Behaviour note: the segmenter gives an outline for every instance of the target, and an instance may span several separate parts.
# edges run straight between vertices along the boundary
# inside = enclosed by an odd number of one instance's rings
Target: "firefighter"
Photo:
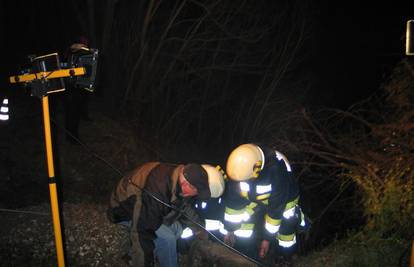
[[[251,257],[258,259],[264,259],[268,252],[271,243],[276,245],[278,251],[287,256],[291,255],[295,248],[297,230],[306,228],[308,224],[299,205],[299,190],[298,185],[293,176],[291,165],[285,156],[281,153],[268,148],[254,144],[242,144],[233,150],[227,160],[226,172],[229,178],[228,189],[224,198],[225,211],[224,216],[224,239],[226,243],[234,245]]]
[[[121,179],[111,196],[108,217],[113,223],[126,224],[130,225],[130,237],[131,245],[128,254],[131,258],[130,263],[134,266],[154,266],[154,253],[162,267],[177,266],[177,240],[181,235],[182,229],[193,221],[201,222],[194,210],[189,204],[192,197],[206,200],[219,194],[221,190],[220,185],[221,173],[210,169],[198,164],[179,165],[155,162],[150,162],[139,167]],[[198,236],[203,237],[204,231],[192,225],[192,229]],[[167,205],[177,207],[174,209]]]
[[[1,103],[0,104],[0,121],[3,121],[0,123],[4,124],[8,123],[9,117],[9,110],[8,105],[9,103],[8,98],[3,98]]]
[[[13,165],[10,156],[10,146],[12,133],[11,132],[9,121],[9,99],[6,97],[2,99],[0,97],[0,157],[0,171],[1,181],[7,182],[11,181],[12,171],[12,167]]]
[[[204,224],[205,229],[217,236],[221,233],[219,231],[223,224],[222,221],[223,219],[224,207],[222,203],[221,195],[223,194],[225,187],[225,179],[226,177],[224,172],[220,166],[214,167],[212,165],[204,164],[202,166],[210,173],[209,177],[214,177],[214,181],[217,189],[211,194],[211,198],[207,200],[203,200],[195,199],[193,204],[196,210],[198,215]],[[181,235],[181,239],[188,242],[182,242],[183,251],[185,250],[190,246],[191,242],[194,238],[194,234],[191,229],[187,227],[183,230],[183,234]],[[210,239],[214,239],[212,236]]]
[[[65,126],[67,131],[66,138],[67,141],[72,144],[78,144],[79,136],[79,126],[81,120],[91,121],[88,112],[88,105],[90,92],[75,83],[77,78],[71,77],[66,84],[67,90],[64,96],[65,116]],[[70,67],[76,67],[76,63],[80,56],[91,53],[91,49],[87,47],[89,43],[87,38],[81,35],[76,42],[72,44],[66,52],[65,56],[67,63]]]

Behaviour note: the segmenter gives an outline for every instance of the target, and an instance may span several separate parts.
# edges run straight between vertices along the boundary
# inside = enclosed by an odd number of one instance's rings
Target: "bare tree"
[[[302,160],[296,163],[302,168],[301,181],[306,190],[317,192],[321,196],[329,190],[331,200],[320,213],[318,219],[327,211],[345,214],[343,221],[355,220],[355,216],[359,211],[363,214],[365,222],[363,229],[373,234],[383,237],[411,237],[413,233],[412,227],[408,226],[413,219],[414,205],[414,172],[412,167],[414,163],[413,121],[414,117],[413,108],[413,85],[414,78],[412,65],[403,60],[394,70],[389,80],[384,85],[381,92],[360,103],[354,105],[348,110],[329,110],[325,109],[318,113],[310,113],[303,111],[301,118],[297,120],[300,128],[295,129],[294,138],[276,141],[291,151],[299,153]],[[348,194],[341,194],[351,188]]]
[[[133,121],[139,135],[159,145],[186,142],[196,142],[200,144],[227,142],[233,143],[248,139],[268,137],[274,131],[286,110],[294,108],[306,88],[307,75],[297,76],[303,73],[299,67],[307,55],[302,50],[308,37],[306,6],[298,1],[268,6],[251,1],[232,2],[219,0],[211,1],[154,1],[127,3],[119,3],[114,14],[112,42],[109,55],[112,66],[107,68],[115,85],[109,95],[112,99],[117,99],[122,111]]]

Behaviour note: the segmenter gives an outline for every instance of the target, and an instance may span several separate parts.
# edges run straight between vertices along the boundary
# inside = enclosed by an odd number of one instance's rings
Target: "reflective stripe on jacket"
[[[257,178],[241,182],[229,181],[228,189],[224,198],[225,208],[224,226],[227,231],[235,231],[241,228],[243,223],[251,223],[264,226],[265,230],[261,231],[262,237],[269,240],[274,239],[279,229],[284,213],[287,217],[293,208],[297,205],[299,197],[299,191],[298,186],[293,176],[291,167],[285,156],[279,152],[264,148],[262,148],[265,154],[265,165]]]

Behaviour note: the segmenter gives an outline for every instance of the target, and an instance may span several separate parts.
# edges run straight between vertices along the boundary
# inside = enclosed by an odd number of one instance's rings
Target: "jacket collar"
[[[184,167],[184,165],[180,164],[174,170],[171,176],[171,182],[172,188],[171,193],[171,203],[177,200],[180,189],[180,188],[178,185],[179,180],[179,176],[182,171]]]

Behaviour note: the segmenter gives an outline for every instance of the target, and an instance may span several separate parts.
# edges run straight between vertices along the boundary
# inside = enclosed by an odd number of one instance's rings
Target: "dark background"
[[[343,108],[355,102],[364,98],[373,92],[379,89],[379,86],[395,63],[399,61],[404,55],[405,47],[405,29],[406,21],[412,18],[409,7],[400,0],[392,4],[378,3],[367,6],[348,2],[342,6],[333,3],[321,6],[320,24],[317,30],[318,50],[317,62],[319,69],[318,75],[320,83],[315,88],[314,95],[318,95],[323,105],[338,105]]]
[[[363,6],[359,3],[323,3],[319,1],[312,1],[308,11],[312,18],[309,24],[312,28],[311,33],[312,44],[305,48],[312,57],[307,70],[312,73],[315,82],[306,97],[306,102],[310,105],[325,105],[343,108],[365,97],[377,89],[384,76],[395,62],[402,58],[404,50],[405,23],[410,17],[410,9],[406,2],[398,1],[391,4],[379,4]],[[79,23],[79,15],[71,1],[6,1],[1,1],[1,23],[2,41],[1,88],[6,89],[10,88],[7,77],[18,72],[21,65],[27,62],[27,55],[54,52],[63,53],[68,45],[81,33],[88,35]],[[277,1],[264,1],[256,5],[277,5]],[[82,1],[78,1],[77,6],[81,6]],[[99,44],[92,44],[99,49]]]
[[[394,65],[404,57],[405,27],[410,11],[409,7],[401,1],[388,4],[363,5],[350,2],[339,4],[316,1],[243,1],[244,5],[217,2],[216,9],[200,28],[201,34],[195,38],[227,39],[222,44],[218,41],[207,43],[194,41],[193,47],[179,55],[180,48],[174,43],[161,47],[152,67],[148,67],[167,20],[180,1],[154,1],[161,4],[147,33],[147,50],[138,45],[141,40],[130,35],[141,30],[149,2],[121,1],[91,1],[2,1],[0,5],[1,19],[1,47],[2,55],[0,93],[14,96],[10,104],[25,106],[28,110],[21,110],[20,119],[40,114],[39,107],[20,86],[8,84],[9,76],[17,74],[28,62],[27,56],[58,52],[61,56],[80,35],[88,36],[91,46],[100,50],[97,88],[90,101],[101,102],[102,111],[111,112],[112,119],[122,121],[136,132],[136,137],[158,152],[165,149],[166,153],[156,153],[151,157],[163,160],[186,161],[191,160],[224,162],[229,150],[238,144],[254,141],[271,143],[285,133],[280,126],[289,123],[283,115],[305,108],[310,110],[325,107],[344,109],[378,91]],[[194,26],[189,21],[202,16],[206,10],[200,3],[188,1],[180,14],[181,21],[172,32],[172,37],[184,38]],[[295,39],[298,35],[297,25],[303,25],[305,36],[289,67],[284,70],[287,60],[283,56],[294,49],[294,42],[289,46],[288,38]],[[250,35],[263,31],[262,37],[253,42],[230,37],[222,33],[226,30],[235,34],[244,33],[245,24],[251,27]],[[112,16],[114,21],[108,42],[103,43],[103,27],[108,20],[106,9],[108,3],[114,3]],[[239,8],[225,30],[213,24],[220,22],[220,5],[229,12]],[[221,69],[213,64],[225,66],[241,57],[240,66],[229,71]],[[183,61],[167,73],[169,63],[177,58]],[[182,147],[196,147],[192,153],[182,153]],[[54,108],[62,110],[62,102],[57,101]],[[16,123],[15,130],[28,125]],[[135,65],[142,57],[144,64]],[[218,57],[217,61],[211,63],[212,57]],[[91,22],[91,11],[96,19]]]
[[[14,132],[24,128],[36,127],[41,118],[41,111],[36,100],[18,85],[8,83],[9,76],[18,74],[28,62],[27,55],[57,52],[63,57],[68,48],[81,35],[89,37],[90,46],[100,50],[96,90],[89,101],[102,103],[99,108],[134,131],[137,140],[155,151],[149,158],[176,161],[210,161],[224,164],[229,151],[238,144],[252,141],[273,144],[275,139],[288,135],[289,114],[304,109],[313,110],[323,107],[345,109],[379,91],[381,83],[386,79],[393,66],[404,57],[405,33],[406,22],[409,18],[410,8],[402,1],[385,4],[365,5],[349,2],[339,4],[320,1],[244,1],[237,3],[218,1],[207,1],[204,5],[195,1],[125,1],[119,0],[93,1],[9,1],[0,2],[2,63],[0,67],[0,94],[12,95],[11,109],[15,114]],[[169,36],[173,40],[189,37],[197,19],[207,17],[183,51],[180,47],[181,43],[172,41],[156,50],[175,9],[182,8]],[[143,39],[139,39],[150,3],[160,4]],[[63,96],[52,96],[52,117],[55,111],[66,112],[62,101],[53,101]],[[104,29],[112,17],[111,33],[105,43]],[[300,29],[304,29],[301,43],[296,47]],[[219,17],[234,12],[230,19]],[[105,13],[112,2],[111,14]],[[178,63],[169,69],[175,59]],[[235,66],[227,67],[235,62]]]

